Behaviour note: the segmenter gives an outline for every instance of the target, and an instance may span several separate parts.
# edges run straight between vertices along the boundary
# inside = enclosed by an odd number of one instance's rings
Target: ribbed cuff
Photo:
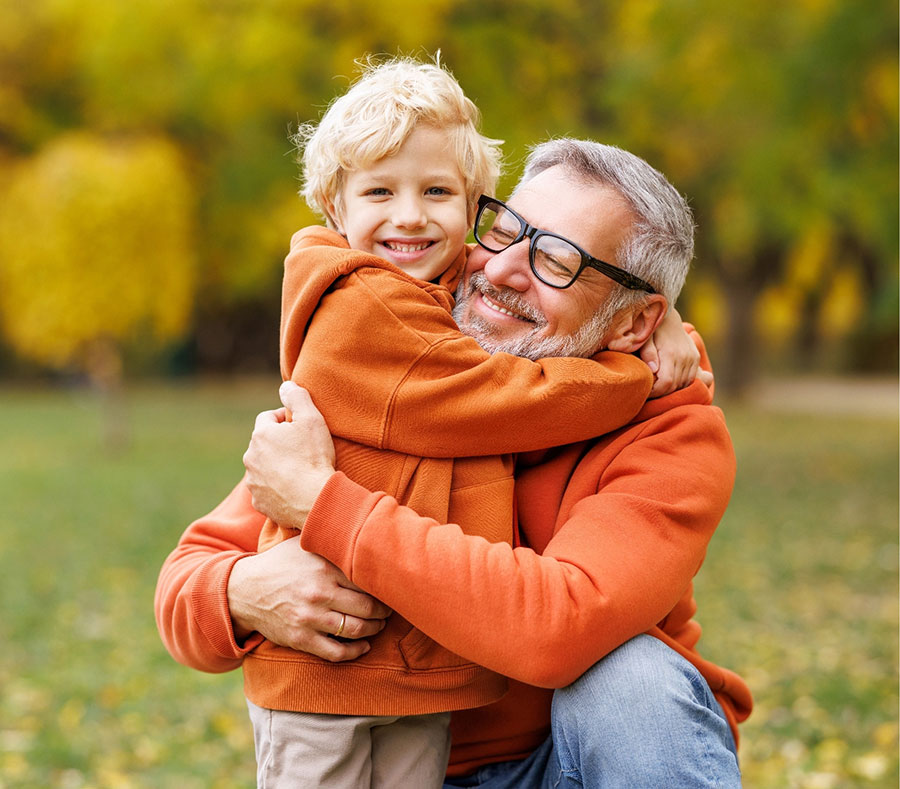
[[[349,479],[346,475],[338,471],[331,476],[317,498],[307,518],[301,533],[301,545],[303,549],[320,555],[337,565],[352,581],[353,557],[356,540],[367,518],[384,493],[374,493]]]
[[[192,591],[192,608],[197,625],[217,655],[230,659],[240,659],[263,640],[261,635],[253,633],[242,646],[236,643],[227,596],[227,587],[232,568],[236,562],[250,554],[237,554],[224,559],[217,557],[205,563],[199,570]]]

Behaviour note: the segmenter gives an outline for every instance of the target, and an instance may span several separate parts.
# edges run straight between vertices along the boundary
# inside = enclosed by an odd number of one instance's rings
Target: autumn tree
[[[0,326],[8,343],[23,356],[54,368],[83,367],[101,392],[115,392],[121,376],[121,347],[129,343],[159,344],[182,336],[191,317],[196,281],[196,257],[193,250],[195,208],[190,182],[177,151],[166,140],[103,138],[79,133],[60,137],[17,166],[3,194],[0,216]]]
[[[616,25],[618,46],[603,94],[621,135],[663,168],[690,197],[699,221],[698,268],[716,283],[727,325],[727,341],[720,368],[723,380],[737,391],[751,379],[758,362],[761,320],[809,354],[822,335],[835,328],[844,333],[855,324],[867,326],[870,341],[885,331],[896,337],[897,165],[897,8],[886,4],[814,3],[779,4],[774,1],[724,5],[714,2],[670,3],[646,0],[623,5]]]
[[[739,387],[753,375],[760,341],[782,337],[811,359],[822,341],[856,335],[860,347],[896,364],[897,259],[897,8],[885,3],[856,4],[845,0],[799,0],[795,3],[638,0],[616,4],[584,0],[439,0],[435,2],[355,0],[268,0],[256,3],[140,0],[34,0],[28,3],[0,3],[0,186],[22,159],[33,163],[47,156],[59,137],[78,129],[97,138],[157,138],[178,151],[198,210],[192,248],[197,282],[193,323],[184,327],[210,356],[253,353],[236,347],[255,334],[265,338],[274,365],[281,263],[292,231],[316,219],[297,197],[297,171],[288,140],[291,126],[314,118],[357,72],[353,61],[367,53],[429,54],[438,51],[484,114],[486,134],[506,139],[507,172],[499,191],[511,187],[529,143],[560,135],[587,136],[632,150],[663,170],[690,200],[699,223],[697,263],[686,288],[686,307],[710,340],[718,340],[717,314],[729,339],[716,358],[719,380]]]

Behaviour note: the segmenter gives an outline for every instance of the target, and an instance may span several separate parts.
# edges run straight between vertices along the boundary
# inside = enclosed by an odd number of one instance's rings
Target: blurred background
[[[636,152],[661,169],[688,199],[698,222],[697,257],[678,308],[706,338],[741,465],[735,496],[698,581],[706,654],[746,674],[759,700],[741,745],[747,787],[897,786],[898,8],[885,0],[806,0],[741,3],[712,0],[428,0],[128,0],[0,0],[0,607],[0,786],[251,786],[253,779],[252,741],[241,699],[239,674],[210,678],[175,665],[161,649],[152,621],[152,591],[159,565],[189,521],[210,509],[241,476],[240,458],[256,411],[275,405],[281,264],[292,231],[317,220],[297,196],[298,170],[287,136],[300,123],[314,119],[357,73],[355,60],[369,53],[432,55],[436,50],[483,112],[483,132],[506,140],[503,196],[518,177],[529,144],[560,135],[595,138]]]

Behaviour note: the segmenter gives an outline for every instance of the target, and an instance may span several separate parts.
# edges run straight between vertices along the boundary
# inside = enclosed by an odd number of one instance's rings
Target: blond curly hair
[[[466,97],[458,82],[436,56],[434,63],[425,63],[406,57],[395,57],[381,61],[371,59],[361,62],[362,73],[347,92],[333,100],[317,124],[302,124],[292,139],[297,148],[302,171],[301,195],[312,209],[323,216],[331,227],[336,227],[336,217],[330,215],[329,205],[340,214],[344,173],[366,167],[396,153],[419,123],[430,125],[447,133],[465,184],[469,221],[473,221],[478,198],[482,193],[493,194],[501,167],[500,141],[479,134],[480,112],[472,101]]]

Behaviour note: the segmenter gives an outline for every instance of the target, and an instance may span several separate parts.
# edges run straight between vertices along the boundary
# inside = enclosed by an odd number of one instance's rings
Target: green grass
[[[253,738],[246,717],[239,673],[210,677],[175,664],[161,647],[152,618],[152,595],[159,566],[189,520],[211,509],[241,476],[241,458],[256,411],[274,405],[274,382],[221,385],[142,386],[129,394],[130,443],[116,455],[104,449],[101,405],[84,391],[0,389],[0,779],[0,787],[253,787]],[[747,787],[892,787],[897,785],[897,479],[897,420],[772,414],[735,406],[727,411],[739,459],[739,480],[732,502],[697,581],[704,654],[741,672],[753,687],[758,707],[742,730],[741,754]]]

